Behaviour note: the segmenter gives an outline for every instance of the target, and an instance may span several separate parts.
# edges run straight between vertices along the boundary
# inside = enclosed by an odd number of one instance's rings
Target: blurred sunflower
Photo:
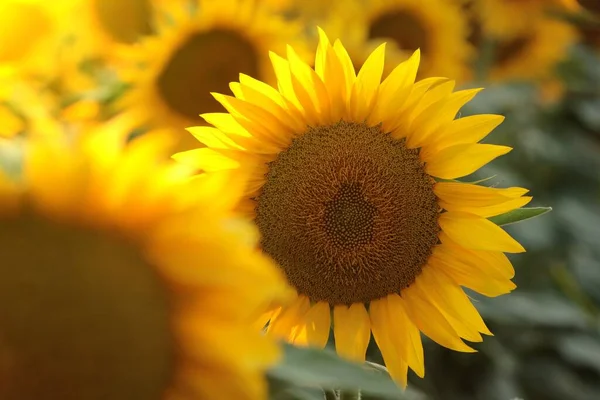
[[[61,0],[68,3],[68,12],[63,14],[63,18],[69,21],[69,31],[77,45],[77,48],[89,57],[111,57],[116,44],[134,43],[143,36],[151,33],[155,7],[160,5],[161,0]]]
[[[21,177],[15,181],[3,176],[0,180],[0,251],[2,255],[0,287],[4,301],[0,309],[0,397],[4,399],[194,399],[205,398],[258,399],[266,397],[263,370],[279,357],[277,346],[247,324],[266,303],[283,298],[287,290],[280,272],[258,252],[248,239],[256,238],[255,229],[233,219],[229,210],[240,182],[225,174],[188,179],[189,169],[169,161],[165,153],[166,137],[156,131],[125,144],[132,122],[120,118],[73,140],[29,138],[24,142],[26,156]]]
[[[581,20],[578,27],[581,33],[583,41],[587,44],[600,50],[600,2],[593,0],[579,0],[581,7],[587,14],[587,18]]]
[[[134,86],[124,99],[123,106],[143,123],[178,130],[201,123],[198,113],[219,111],[223,108],[213,99],[210,93],[227,91],[229,82],[236,79],[239,73],[244,73],[272,83],[275,78],[269,66],[268,50],[283,52],[287,43],[298,42],[301,26],[286,21],[259,2],[251,0],[198,0],[196,9],[191,11],[180,4],[164,10],[170,11],[170,19],[166,19],[159,27],[159,35],[149,37],[138,46],[125,50],[128,62],[121,72],[125,81]],[[191,143],[183,143],[183,147],[190,149]],[[182,132],[181,137],[190,140]]]
[[[56,63],[47,61],[55,59],[61,45],[64,33],[61,23],[60,16],[64,14],[64,5],[62,1],[52,2],[46,2],[39,0],[2,0],[0,4],[0,75],[26,75],[49,74],[56,70]]]
[[[569,24],[559,20],[546,18],[530,24],[529,29],[520,35],[507,38],[497,38],[494,42],[494,55],[490,71],[490,79],[495,80],[508,80],[531,79],[537,82],[543,82],[554,77],[554,68],[557,63],[565,59],[571,46],[577,42],[578,38],[576,30]]]
[[[332,11],[320,23],[329,36],[339,38],[344,42],[355,68],[359,69],[375,47],[386,41],[388,42],[388,62],[384,68],[384,77],[400,62],[406,60],[415,50],[420,49],[423,56],[423,63],[418,75],[423,77],[441,75],[462,79],[468,67],[467,63],[472,51],[467,40],[468,32],[467,22],[462,14],[458,5],[444,0],[394,0],[354,1],[338,0],[332,6]]]
[[[553,12],[572,12],[577,11],[579,7],[576,0],[471,0],[472,6],[478,17],[483,30],[487,34],[496,37],[506,38],[519,37],[525,34],[531,29],[531,25],[540,19],[548,19]]]
[[[232,170],[253,173],[240,209],[252,217],[261,232],[261,249],[277,261],[299,294],[291,306],[273,309],[262,317],[269,333],[298,344],[326,345],[332,324],[338,353],[361,362],[372,332],[392,377],[405,385],[408,366],[423,377],[424,365],[420,331],[442,345],[458,351],[474,352],[461,338],[476,342],[490,332],[460,286],[464,286],[488,296],[497,296],[512,291],[514,270],[503,252],[518,253],[525,249],[503,230],[486,218],[526,205],[532,198],[523,196],[528,190],[517,187],[502,189],[450,181],[470,174],[485,164],[510,151],[509,147],[477,143],[503,121],[502,115],[476,115],[454,120],[458,110],[475,96],[479,89],[452,92],[456,82],[443,78],[431,78],[415,82],[420,56],[418,50],[409,60],[397,66],[381,84],[386,45],[381,45],[369,56],[356,76],[350,57],[339,40],[332,45],[321,30],[314,70],[304,63],[290,46],[285,59],[271,53],[278,89],[242,74],[231,86],[236,97],[214,94],[229,113],[211,113],[202,116],[216,127],[201,126],[189,129],[206,147],[174,155],[182,163],[209,171]]]

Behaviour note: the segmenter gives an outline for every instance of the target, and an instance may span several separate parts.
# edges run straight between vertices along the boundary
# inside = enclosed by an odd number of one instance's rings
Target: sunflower
[[[68,11],[62,14],[62,19],[70,21],[69,30],[79,49],[89,57],[105,58],[110,57],[118,44],[134,43],[144,35],[151,34],[155,8],[159,6],[160,0],[62,0],[68,4]]]
[[[278,357],[278,349],[272,341],[254,330],[248,323],[266,303],[280,299],[288,290],[280,273],[248,240],[256,237],[255,229],[233,218],[229,209],[240,181],[228,174],[189,178],[189,168],[170,162],[164,153],[167,138],[156,131],[125,144],[132,122],[119,118],[74,140],[28,139],[24,144],[26,153],[22,176],[14,181],[4,176],[0,180],[0,251],[2,255],[0,287],[4,301],[0,311],[1,399],[193,399],[206,398],[257,399],[265,397],[264,369]]]
[[[179,5],[165,9],[170,12],[170,18],[164,18],[157,35],[149,37],[139,45],[127,50],[127,59],[120,75],[134,87],[123,101],[123,107],[138,117],[142,123],[148,123],[154,126],[179,130],[202,122],[198,114],[202,112],[222,111],[222,107],[211,97],[210,92],[228,90],[228,83],[237,78],[239,71],[272,83],[275,77],[269,67],[268,51],[284,52],[286,43],[292,43],[299,38],[300,26],[286,21],[263,5],[251,0],[199,0],[194,11]]]
[[[465,286],[490,297],[513,291],[513,268],[503,252],[518,253],[525,249],[488,218],[520,207],[529,202],[525,189],[514,187],[503,189],[453,181],[469,174],[499,156],[510,152],[510,147],[477,143],[504,120],[500,115],[478,115],[454,119],[460,108],[474,97],[479,89],[452,92],[456,82],[443,78],[430,78],[415,82],[420,56],[418,51],[394,69],[381,84],[385,45],[378,46],[356,75],[350,57],[339,40],[332,45],[321,30],[314,71],[289,47],[286,59],[271,53],[278,89],[242,74],[231,86],[236,97],[214,94],[229,113],[209,113],[202,116],[216,127],[201,126],[189,129],[206,147],[174,155],[181,163],[208,171],[253,171],[239,210],[252,217],[261,234],[261,249],[278,262],[298,296],[290,306],[275,308],[262,316],[269,333],[295,343],[325,347],[332,324],[338,354],[362,362],[372,332],[392,377],[406,385],[407,366],[423,377],[424,365],[420,331],[442,345],[458,351],[474,352],[462,339],[476,342],[490,332],[460,286]]]
[[[468,31],[467,22],[457,4],[443,0],[381,0],[367,1],[355,0],[351,1],[336,0],[331,11],[320,23],[329,36],[339,38],[344,42],[355,68],[359,69],[373,50],[384,41],[388,41],[388,62],[384,68],[384,77],[400,62],[406,60],[415,50],[420,49],[423,56],[423,64],[419,74],[424,77],[442,75],[461,79],[466,72],[472,49],[467,41]]]
[[[54,58],[62,44],[64,36],[59,16],[63,13],[65,8],[63,2],[56,2],[52,3],[39,0],[2,0],[0,4],[0,75],[12,74],[23,75],[49,74],[56,70],[55,63],[47,61]]]
[[[479,18],[484,32],[493,36],[504,38],[519,37],[528,32],[531,28],[531,24],[540,19],[547,19],[552,13],[561,12],[570,12],[577,11],[579,7],[576,0],[471,0],[472,5]]]
[[[544,18],[531,23],[528,30],[517,36],[493,39],[493,61],[489,72],[491,80],[510,80],[531,79],[538,82],[548,81],[554,77],[554,67],[568,56],[568,52],[572,45],[576,44],[578,37],[576,30],[569,24],[560,20]]]
[[[586,18],[579,21],[578,27],[584,43],[600,50],[600,2],[592,0],[579,0],[581,8],[585,13]]]

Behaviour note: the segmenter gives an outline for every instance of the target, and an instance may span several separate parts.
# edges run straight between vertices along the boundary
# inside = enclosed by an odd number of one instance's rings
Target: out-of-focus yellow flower
[[[584,43],[600,51],[600,2],[595,0],[579,0],[581,7],[582,14],[587,17],[579,21],[578,27]]]
[[[123,43],[132,43],[151,32],[155,4],[159,4],[161,0],[61,0],[69,3],[68,11],[63,14],[62,18],[69,21],[69,32],[77,48],[87,56],[92,57],[111,57],[116,44]]]
[[[299,295],[290,306],[276,308],[263,315],[262,323],[269,321],[268,333],[297,344],[325,347],[332,327],[338,354],[356,361],[363,361],[372,332],[391,376],[405,386],[409,367],[422,377],[425,371],[420,331],[443,346],[459,351],[474,352],[462,339],[476,342],[491,334],[461,285],[492,297],[513,291],[514,268],[504,254],[525,252],[522,246],[487,218],[526,205],[531,199],[524,188],[503,189],[450,181],[470,174],[511,148],[480,143],[504,118],[498,115],[477,115],[455,119],[457,114],[481,89],[454,91],[455,82],[445,78],[416,79],[420,56],[418,51],[398,66],[381,83],[386,46],[379,46],[356,73],[349,56],[340,40],[332,44],[321,30],[314,71],[290,49],[287,58],[273,56],[273,64],[278,80],[275,88],[243,75],[231,86],[235,96],[214,95],[229,112],[207,116],[215,127],[202,126],[189,129],[206,147],[174,155],[179,162],[211,172],[226,171],[252,175],[239,208],[253,218],[261,233],[261,249],[278,262]]]
[[[37,0],[1,0],[0,5],[0,75],[9,72],[19,75],[38,74],[48,74],[56,70],[56,58],[63,43],[64,36],[60,16],[64,14],[64,0],[59,0],[52,2]]]
[[[255,250],[256,230],[233,217],[231,211],[243,183],[227,174],[190,178],[191,169],[173,163],[167,155],[169,138],[157,131],[127,142],[132,122],[120,117],[95,130],[74,138],[27,138],[24,142],[25,159],[21,176],[16,181],[0,175],[0,288],[4,301],[0,311],[1,364],[0,399],[110,399],[114,398],[182,400],[209,399],[262,399],[266,397],[264,370],[279,358],[277,346],[249,324],[268,303],[286,298],[288,290],[278,269]]]
[[[532,22],[527,31],[523,31],[521,35],[496,39],[493,52],[494,56],[489,75],[491,80],[530,80],[542,82],[553,77],[556,64],[567,57],[569,48],[578,41],[577,31],[569,24],[559,20],[545,18]]]
[[[405,60],[417,49],[421,49],[423,60],[419,74],[423,77],[439,75],[450,76],[461,81],[468,68],[467,63],[472,51],[467,41],[468,31],[467,20],[462,14],[459,6],[445,0],[375,0],[371,1],[349,0],[336,0],[332,6],[332,10],[320,24],[331,38],[340,38],[344,43],[356,68],[360,68],[372,50],[383,42],[387,42],[388,61],[384,71],[385,76],[400,62]]]
[[[575,0],[471,0],[473,9],[476,14],[484,34],[502,38],[507,38],[522,37],[535,26],[538,20],[552,18],[552,12],[570,12],[577,11],[578,6]]]
[[[270,67],[269,51],[285,54],[286,44],[302,42],[301,26],[283,19],[271,10],[253,0],[199,0],[193,10],[179,4],[165,9],[168,13],[162,21],[157,35],[148,37],[138,45],[122,49],[125,59],[120,65],[120,74],[124,80],[132,85],[132,90],[126,94],[121,104],[126,111],[135,115],[141,123],[157,127],[173,129],[182,141],[181,148],[189,148],[193,144],[183,128],[202,123],[199,113],[219,112],[222,108],[210,93],[227,91],[230,82],[237,79],[240,73],[245,74],[270,82],[274,82],[274,75]]]

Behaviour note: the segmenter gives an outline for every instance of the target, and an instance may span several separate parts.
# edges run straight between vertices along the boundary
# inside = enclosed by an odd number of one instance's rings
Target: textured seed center
[[[413,14],[405,10],[394,10],[383,14],[373,20],[370,25],[369,32],[369,38],[373,39],[378,38],[391,38],[401,49],[414,51],[420,48],[425,54],[428,50],[428,42],[427,31],[420,20]]]
[[[229,83],[238,79],[240,72],[252,76],[258,76],[258,62],[256,48],[237,32],[220,29],[198,33],[191,36],[181,47],[177,49],[157,80],[158,90],[166,104],[175,112],[193,121],[202,122],[197,114],[223,111],[222,106],[212,97],[211,92],[227,93],[229,89]]]
[[[171,328],[168,295],[154,268],[141,256],[136,246],[111,234],[64,226],[30,215],[0,220],[0,251],[2,255],[0,287],[2,298],[0,305],[0,399],[94,400],[109,399],[162,399],[171,381],[175,357]]]
[[[433,180],[425,171],[416,149],[407,149],[404,140],[396,140],[379,128],[357,123],[340,122],[331,126],[312,128],[298,138],[270,164],[264,185],[256,199],[256,221],[262,236],[262,249],[277,261],[297,290],[315,301],[326,301],[332,304],[350,304],[356,302],[366,302],[400,291],[413,283],[430,256],[432,248],[437,242],[440,229],[437,222],[439,209],[433,190]]]
[[[373,237],[374,220],[377,210],[375,206],[368,202],[359,183],[345,183],[341,185],[338,192],[331,201],[325,203],[324,225],[330,241],[341,247],[352,248],[356,246],[365,245],[371,242]]]

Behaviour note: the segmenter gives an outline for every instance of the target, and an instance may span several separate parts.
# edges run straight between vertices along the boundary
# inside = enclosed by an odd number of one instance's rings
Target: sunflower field
[[[600,0],[54,0],[0,0],[0,393],[0,400],[388,400],[600,400]]]

